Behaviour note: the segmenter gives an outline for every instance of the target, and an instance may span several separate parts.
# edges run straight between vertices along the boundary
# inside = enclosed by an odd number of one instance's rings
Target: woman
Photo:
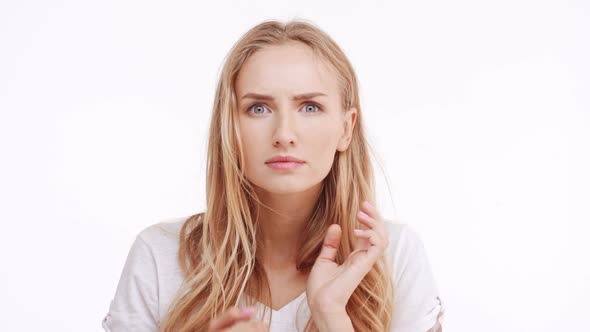
[[[264,22],[252,28],[234,45],[227,58],[217,87],[210,130],[207,166],[207,212],[152,225],[139,234],[131,249],[109,311],[102,322],[106,331],[266,331],[364,331],[439,331],[443,309],[423,246],[417,234],[406,225],[384,220],[374,205],[374,180],[364,133],[356,76],[348,59],[333,40],[313,24],[296,20],[284,24],[274,21]]]

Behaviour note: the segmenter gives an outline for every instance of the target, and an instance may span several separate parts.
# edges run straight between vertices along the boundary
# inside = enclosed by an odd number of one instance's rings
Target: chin
[[[311,186],[303,186],[300,184],[283,184],[273,183],[275,184],[270,184],[258,187],[268,193],[277,194],[292,194],[296,193],[303,192],[311,188]]]
[[[292,194],[304,192],[315,188],[319,185],[321,185],[321,182],[304,182],[297,178],[291,179],[276,179],[268,178],[263,181],[259,181],[258,183],[255,183],[256,187],[263,191],[267,193],[276,194]]]

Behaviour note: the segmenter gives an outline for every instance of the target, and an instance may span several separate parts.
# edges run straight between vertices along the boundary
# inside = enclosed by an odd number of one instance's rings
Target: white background
[[[380,209],[385,216],[413,225],[424,241],[447,311],[445,331],[570,331],[588,328],[590,285],[589,233],[590,173],[590,6],[588,1],[453,1],[339,2],[215,1],[3,1],[0,5],[0,167],[1,241],[0,326],[7,331],[99,331],[131,243],[140,230],[161,220],[201,212],[204,206],[206,139],[216,80],[225,55],[240,36],[261,20],[301,18],[315,22],[338,42],[349,57],[360,79],[362,104],[371,141],[380,157],[383,173],[376,163]]]

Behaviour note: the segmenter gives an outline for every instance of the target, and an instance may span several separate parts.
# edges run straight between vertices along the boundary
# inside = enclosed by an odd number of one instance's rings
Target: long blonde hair
[[[316,203],[314,212],[305,229],[296,262],[298,271],[309,272],[318,256],[328,225],[338,223],[343,231],[336,262],[342,264],[352,251],[355,239],[353,228],[361,228],[356,216],[363,200],[375,202],[374,178],[369,153],[369,147],[364,134],[357,79],[351,64],[339,46],[325,32],[310,22],[298,19],[283,23],[273,20],[261,22],[245,33],[230,50],[221,72],[216,91],[208,142],[206,193],[206,213],[198,213],[187,219],[181,228],[178,257],[185,279],[161,323],[161,331],[171,332],[205,330],[214,318],[231,307],[239,305],[242,298],[246,298],[249,305],[253,302],[245,294],[264,303],[272,303],[267,277],[258,256],[260,252],[260,229],[257,220],[259,208],[263,204],[258,198],[251,183],[245,178],[242,167],[244,159],[236,115],[235,79],[244,62],[258,50],[269,45],[277,45],[291,41],[301,41],[328,62],[336,75],[341,89],[342,105],[345,112],[354,106],[357,110],[357,116],[348,150],[335,153],[332,168],[322,183],[321,193]],[[389,263],[382,256],[360,283],[349,299],[345,309],[356,331],[387,331],[390,327],[393,309],[393,287]],[[305,326],[305,331],[318,331],[311,318]]]

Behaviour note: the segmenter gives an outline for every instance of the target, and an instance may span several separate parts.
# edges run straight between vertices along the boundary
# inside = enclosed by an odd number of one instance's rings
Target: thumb
[[[327,260],[334,262],[338,250],[341,237],[341,227],[337,224],[333,224],[328,227],[318,259],[322,259]]]

